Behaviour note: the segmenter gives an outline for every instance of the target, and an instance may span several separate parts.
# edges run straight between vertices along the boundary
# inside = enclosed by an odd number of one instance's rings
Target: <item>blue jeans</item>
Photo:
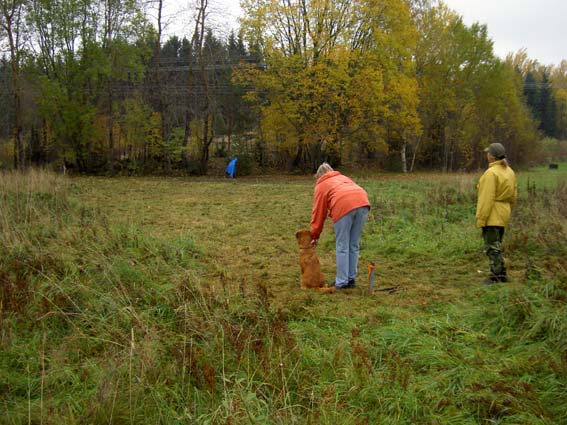
[[[362,207],[352,211],[334,223],[334,227],[336,239],[336,270],[335,287],[343,287],[347,285],[349,280],[355,279],[357,272],[358,262],[360,247],[360,240],[363,226],[368,217],[369,207]]]

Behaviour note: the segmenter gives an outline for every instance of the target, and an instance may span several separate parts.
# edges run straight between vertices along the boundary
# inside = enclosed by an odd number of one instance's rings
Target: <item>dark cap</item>
[[[506,157],[505,149],[503,145],[499,143],[492,143],[483,151],[490,153],[494,158],[498,159],[502,159]]]

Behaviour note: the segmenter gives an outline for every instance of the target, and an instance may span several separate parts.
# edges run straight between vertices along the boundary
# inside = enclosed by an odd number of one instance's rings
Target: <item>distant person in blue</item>
[[[236,157],[234,157],[229,163],[226,168],[225,173],[228,177],[233,178],[235,177],[236,171],[236,165],[238,158]]]

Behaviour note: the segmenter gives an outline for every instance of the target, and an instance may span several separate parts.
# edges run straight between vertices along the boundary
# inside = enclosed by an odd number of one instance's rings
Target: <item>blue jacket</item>
[[[236,157],[232,159],[227,166],[225,172],[227,174],[232,178],[234,178],[236,171],[236,167],[237,157]]]

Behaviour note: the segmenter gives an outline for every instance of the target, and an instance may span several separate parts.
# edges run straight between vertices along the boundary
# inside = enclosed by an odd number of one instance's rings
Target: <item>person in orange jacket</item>
[[[315,185],[311,224],[310,228],[312,239],[312,245],[316,246],[323,229],[327,214],[333,220],[336,239],[336,271],[335,286],[338,290],[355,287],[355,280],[357,272],[360,247],[360,240],[363,226],[367,219],[370,205],[366,191],[355,183],[349,178],[336,171],[327,163],[323,163],[319,167],[315,176],[317,180]]]
[[[485,149],[489,166],[480,179],[477,187],[478,195],[476,218],[477,226],[482,229],[485,252],[489,259],[490,269],[490,274],[483,283],[488,284],[508,281],[504,259],[501,246],[505,228],[508,224],[511,216],[511,212],[517,198],[517,186],[515,173],[509,165],[506,159],[505,147],[499,143],[493,143]]]

